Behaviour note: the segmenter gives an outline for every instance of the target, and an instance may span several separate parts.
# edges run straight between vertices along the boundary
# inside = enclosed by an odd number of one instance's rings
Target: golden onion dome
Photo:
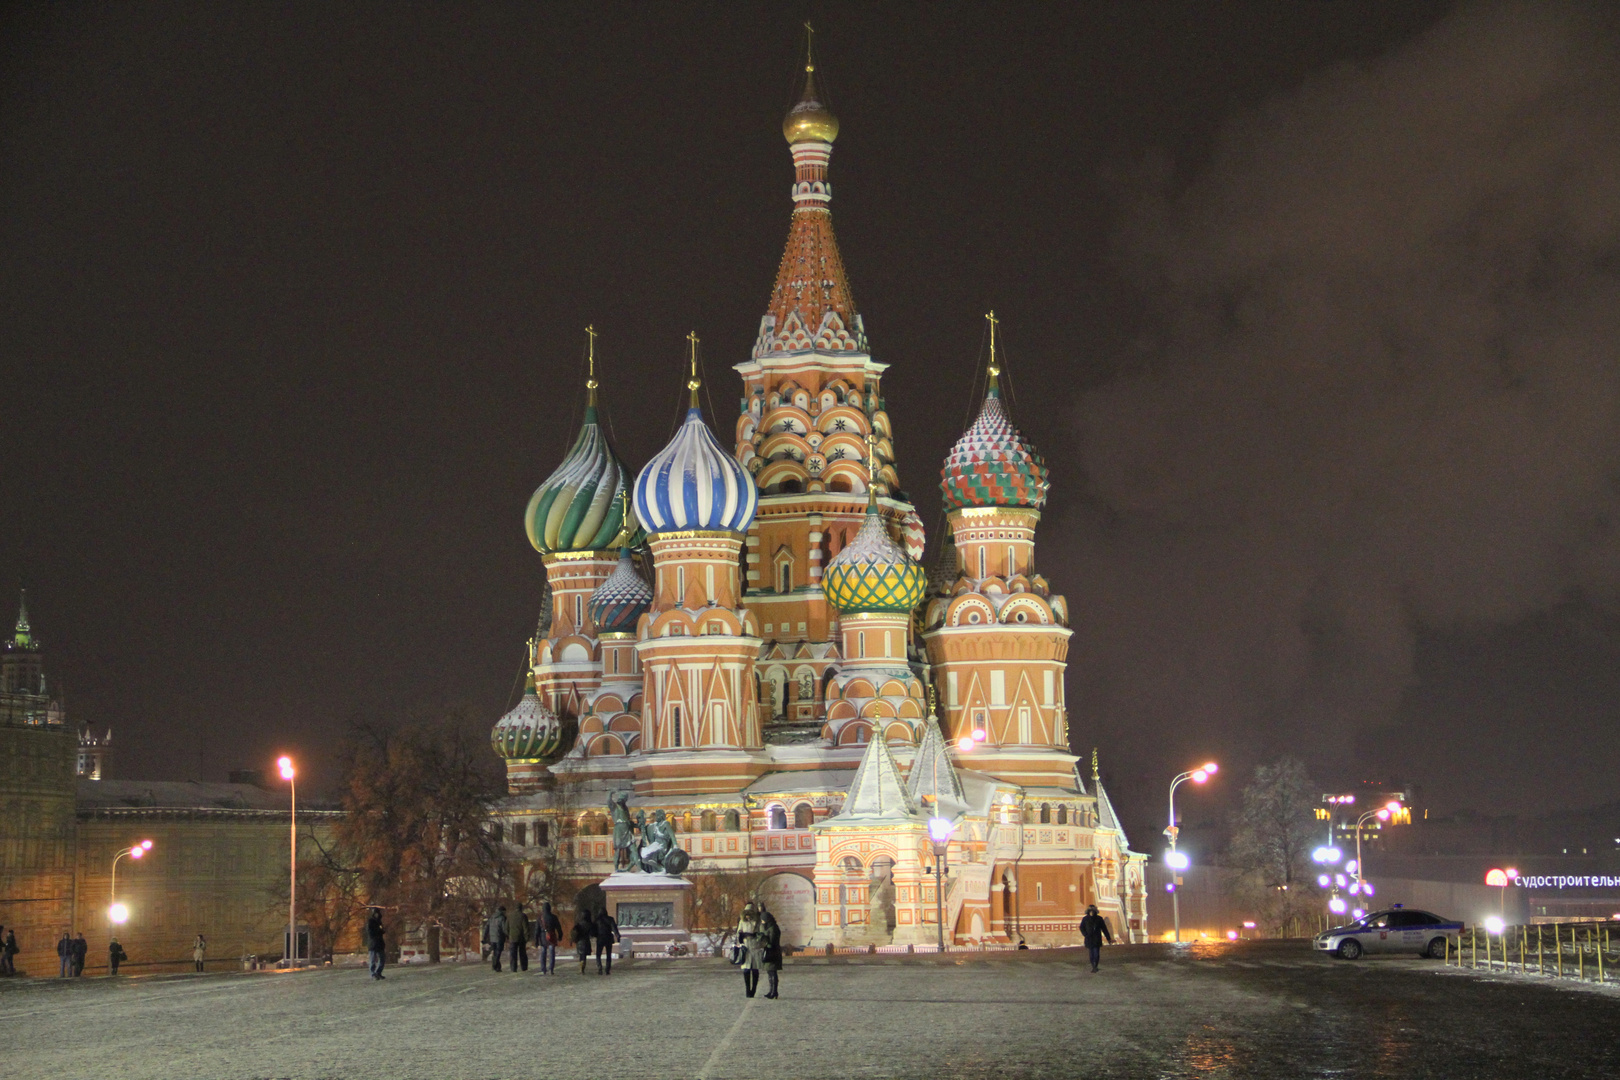
[[[789,145],[804,142],[833,143],[839,131],[838,119],[817,99],[812,66],[807,66],[805,88],[800,100],[787,114],[783,122],[783,133]]]

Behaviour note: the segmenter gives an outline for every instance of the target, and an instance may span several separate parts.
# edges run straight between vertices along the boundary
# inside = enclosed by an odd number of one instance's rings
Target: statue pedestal
[[[664,953],[670,944],[684,945],[692,956],[695,946],[690,930],[692,882],[664,874],[620,871],[611,875],[600,883],[610,912],[618,924],[623,943],[638,953]]]

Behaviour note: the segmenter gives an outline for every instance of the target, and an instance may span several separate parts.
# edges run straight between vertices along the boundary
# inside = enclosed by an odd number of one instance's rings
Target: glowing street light
[[[1483,921],[1488,934],[1501,935],[1505,928],[1505,921],[1502,917],[1490,916]]]
[[[280,756],[277,761],[279,775],[289,783],[291,796],[290,831],[290,867],[289,912],[286,957],[288,969],[294,967],[297,952],[296,891],[296,771],[292,759],[288,756]]]
[[[152,839],[146,839],[117,852],[112,860],[108,915],[110,921],[115,924],[122,924],[130,918],[128,906],[117,901],[116,888],[116,870],[119,860],[126,856],[137,861],[144,857],[154,846]]]
[[[946,949],[943,934],[943,897],[948,869],[948,843],[954,831],[954,823],[945,817],[936,815],[928,820],[928,832],[934,848],[935,858],[933,872],[936,877],[936,913],[939,951],[942,955]]]
[[[1175,861],[1177,857],[1176,847],[1179,830],[1177,826],[1174,805],[1174,795],[1177,787],[1183,782],[1189,780],[1197,784],[1203,784],[1218,771],[1218,765],[1212,761],[1192,770],[1180,773],[1173,780],[1169,789],[1169,817],[1168,826],[1164,833],[1169,840],[1170,848],[1166,863],[1179,874],[1179,870],[1185,868],[1185,863],[1178,867]],[[1179,921],[1179,896],[1172,892],[1174,927],[1174,939],[1178,944],[1181,940]]]
[[[1399,800],[1391,800],[1383,806],[1365,813],[1358,818],[1355,826],[1356,836],[1356,858],[1353,870],[1358,884],[1362,884],[1362,871],[1363,863],[1361,846],[1362,828],[1365,822],[1375,817],[1381,822],[1388,821],[1403,808]]]

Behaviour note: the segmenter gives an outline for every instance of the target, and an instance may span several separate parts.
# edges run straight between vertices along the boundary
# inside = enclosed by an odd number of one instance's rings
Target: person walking
[[[371,909],[365,929],[365,938],[368,949],[370,975],[373,980],[381,980],[385,978],[383,971],[385,963],[386,943],[381,909],[375,907]]]
[[[782,966],[781,934],[779,925],[773,915],[762,902],[760,906],[761,924],[760,936],[762,944],[762,968],[767,973],[769,988],[764,997],[768,999],[776,999],[778,995],[778,979]]]
[[[1096,973],[1099,969],[1101,947],[1105,938],[1112,945],[1112,936],[1106,921],[1099,915],[1097,905],[1088,905],[1085,917],[1079,923],[1079,929],[1088,952],[1092,972]]]
[[[115,937],[110,941],[109,952],[109,967],[111,976],[116,976],[121,962],[128,959],[128,955]]]
[[[81,977],[88,957],[88,943],[81,931],[74,939],[72,943],[72,954],[73,958],[72,973],[73,977]]]
[[[508,942],[508,920],[505,905],[500,905],[496,911],[490,915],[485,928],[485,933],[491,950],[492,967],[495,972],[501,972],[503,955]]]
[[[745,997],[754,998],[763,964],[764,950],[761,940],[762,923],[755,903],[751,901],[745,904],[736,931],[737,940],[743,950],[742,969],[745,987]]]
[[[526,972],[528,968],[528,947],[531,925],[521,904],[517,904],[509,919],[510,953],[511,972],[517,973],[520,969]]]
[[[593,940],[598,932],[590,911],[587,909],[579,911],[572,929],[572,940],[580,965],[580,973],[584,975],[592,950]]]
[[[204,935],[199,932],[194,940],[193,951],[193,957],[196,973],[204,973],[205,967],[206,941]]]
[[[72,960],[74,947],[72,937],[68,931],[64,931],[63,935],[56,945],[60,960],[60,977],[69,977],[72,969]]]
[[[562,930],[560,921],[554,913],[550,901],[541,903],[541,908],[536,920],[534,934],[539,954],[541,974],[555,975],[557,947],[562,939]]]
[[[613,955],[613,945],[621,940],[618,925],[615,919],[605,909],[598,913],[595,920],[596,928],[596,957],[598,973],[604,975],[610,975]]]
[[[7,931],[4,942],[0,944],[0,974],[11,976],[16,975],[14,960],[15,955],[20,951],[17,944],[14,929]]]

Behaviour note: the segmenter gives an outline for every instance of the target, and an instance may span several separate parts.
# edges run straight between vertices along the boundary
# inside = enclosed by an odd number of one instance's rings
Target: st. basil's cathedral
[[[925,530],[899,484],[893,425],[880,384],[888,366],[872,357],[832,229],[828,168],[839,122],[820,101],[809,64],[802,96],[782,125],[796,167],[789,238],[751,357],[735,366],[744,391],[729,450],[702,418],[694,350],[689,408],[673,439],[636,473],[620,462],[598,418],[594,369],[578,439],[529,502],[524,523],[549,577],[550,624],[531,642],[526,692],[492,732],[512,794],[502,808],[502,837],[530,866],[563,852],[573,887],[587,887],[616,869],[606,812],[610,795],[628,791],[628,809],[670,822],[696,873],[736,871],[752,875],[792,945],[933,945],[940,930],[955,945],[1074,944],[1086,905],[1096,904],[1119,940],[1147,940],[1144,856],[1131,850],[1092,760],[1071,754],[1064,686],[1069,609],[1034,567],[1034,536],[1049,489],[1047,465],[1013,423],[999,387],[993,315],[988,391],[977,417],[944,460],[941,485],[949,533],[932,577],[921,568]],[[931,818],[949,822],[944,898],[936,897]]]

